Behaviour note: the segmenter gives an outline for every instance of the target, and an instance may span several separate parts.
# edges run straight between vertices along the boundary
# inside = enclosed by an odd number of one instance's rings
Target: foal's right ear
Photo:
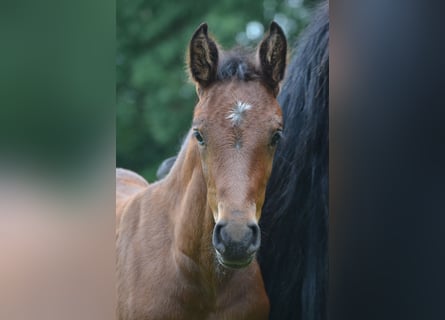
[[[218,49],[217,45],[208,35],[207,31],[208,27],[206,23],[202,23],[194,33],[189,45],[188,66],[193,80],[198,84],[201,89],[206,87],[216,80],[218,61]]]
[[[279,91],[279,85],[282,80],[283,79],[286,65],[287,43],[285,35],[282,29],[276,22],[272,22],[268,32],[260,44],[258,50],[258,54],[262,70],[266,81],[273,90],[276,97]]]

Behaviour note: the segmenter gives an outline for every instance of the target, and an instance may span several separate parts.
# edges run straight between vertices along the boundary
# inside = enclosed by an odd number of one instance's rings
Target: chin
[[[230,260],[225,258],[220,254],[216,251],[216,256],[219,264],[228,269],[240,269],[248,267],[252,262],[254,260],[255,254],[249,256],[244,259]]]

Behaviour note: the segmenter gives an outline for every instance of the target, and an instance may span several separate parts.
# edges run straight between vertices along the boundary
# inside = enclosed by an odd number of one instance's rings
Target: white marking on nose
[[[243,119],[246,111],[251,109],[253,107],[249,104],[241,101],[237,101],[236,104],[229,114],[226,118],[227,119],[231,121],[233,126],[239,126]]]

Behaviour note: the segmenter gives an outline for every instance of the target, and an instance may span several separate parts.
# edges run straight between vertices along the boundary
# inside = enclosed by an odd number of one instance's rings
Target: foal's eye
[[[204,140],[200,132],[196,130],[193,133],[195,137],[198,142],[199,145],[204,145]]]
[[[282,137],[282,130],[278,130],[273,134],[270,145],[274,147],[275,146],[276,146]]]

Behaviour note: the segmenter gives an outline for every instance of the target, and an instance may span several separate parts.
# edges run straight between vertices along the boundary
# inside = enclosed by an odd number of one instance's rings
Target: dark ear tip
[[[274,21],[272,21],[269,28],[269,32],[272,33],[278,33],[282,35],[283,36],[284,36],[284,32],[278,23]]]
[[[194,33],[194,35],[196,35],[202,33],[207,36],[208,26],[206,22],[202,22],[204,23],[201,23]]]

